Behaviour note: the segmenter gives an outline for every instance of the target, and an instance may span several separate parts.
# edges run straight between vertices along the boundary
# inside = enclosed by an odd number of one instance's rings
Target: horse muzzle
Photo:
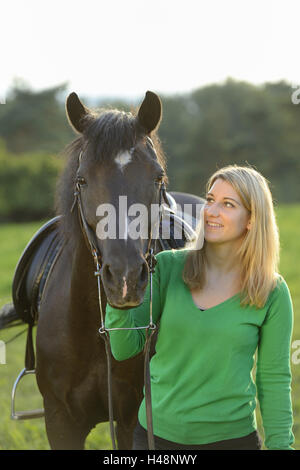
[[[145,291],[148,281],[148,273],[149,271],[147,263],[142,257],[141,260],[133,266],[131,262],[130,267],[124,268],[124,263],[103,263],[101,270],[101,277],[103,285],[109,304],[117,308],[129,308],[139,306],[143,301]]]

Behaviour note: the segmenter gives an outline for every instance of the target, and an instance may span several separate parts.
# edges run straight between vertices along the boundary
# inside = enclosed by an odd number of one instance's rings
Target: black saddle
[[[63,241],[60,232],[59,227],[61,216],[57,216],[42,226],[29,242],[25,248],[16,267],[12,287],[12,296],[15,309],[17,314],[25,323],[34,324],[37,320],[39,306],[47,278],[63,246]]]

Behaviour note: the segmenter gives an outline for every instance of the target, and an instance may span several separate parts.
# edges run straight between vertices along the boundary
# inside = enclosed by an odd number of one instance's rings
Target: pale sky
[[[68,82],[68,91],[76,91],[79,95],[98,96],[140,97],[148,90],[165,94],[184,93],[210,83],[219,83],[230,77],[256,84],[284,79],[295,85],[300,85],[299,33],[300,29],[300,0],[294,0],[76,0],[3,0],[0,9],[0,97],[5,95],[14,78],[24,78],[36,91]]]

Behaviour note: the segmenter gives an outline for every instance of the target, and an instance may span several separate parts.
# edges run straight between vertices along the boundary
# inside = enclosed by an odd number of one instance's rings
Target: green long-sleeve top
[[[239,293],[216,306],[202,311],[195,305],[190,290],[181,277],[187,250],[170,250],[158,254],[153,283],[153,321],[160,324],[155,353],[150,361],[153,423],[154,434],[168,440],[184,444],[202,444],[246,436],[257,428],[255,411],[256,405],[256,391],[260,406],[265,436],[265,446],[269,449],[292,449],[294,438],[292,431],[292,421],[290,347],[293,323],[293,309],[288,286],[282,277],[278,275],[277,286],[270,294],[264,307],[259,309],[253,306],[241,307]],[[106,328],[145,326],[149,324],[149,299],[150,289],[148,284],[144,300],[140,306],[129,310],[118,310],[107,305],[105,323]],[[144,348],[145,330],[110,331],[112,354],[118,360],[125,360],[137,354]],[[143,398],[138,415],[141,425],[147,429],[145,403]],[[257,349],[256,381],[251,376]]]

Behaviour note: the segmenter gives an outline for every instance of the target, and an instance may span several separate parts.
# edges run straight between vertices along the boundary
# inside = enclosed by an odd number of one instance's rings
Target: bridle
[[[146,339],[144,349],[144,373],[145,399],[147,424],[148,446],[149,450],[155,450],[153,431],[151,392],[150,363],[150,354],[151,340],[157,327],[153,322],[152,311],[153,300],[152,277],[155,270],[156,259],[154,254],[155,252],[157,236],[153,239],[150,232],[148,239],[149,239],[147,250],[144,256],[149,268],[150,280],[149,324],[145,326],[133,328],[106,328],[105,326],[101,295],[101,255],[96,240],[96,236],[93,230],[89,227],[84,214],[81,197],[81,189],[80,184],[76,181],[74,195],[74,202],[71,209],[72,212],[75,205],[77,205],[81,229],[88,248],[93,258],[95,269],[94,274],[97,280],[98,300],[101,325],[99,329],[99,333],[105,343],[107,363],[108,391],[108,402],[109,414],[110,432],[113,449],[116,450],[116,446],[115,431],[113,421],[112,384],[112,369],[111,365],[112,357],[109,335],[109,331],[122,330],[133,330],[142,329],[146,330]],[[162,202],[163,198],[167,201],[165,183],[161,182],[159,192],[159,229],[162,215]],[[150,144],[155,152],[151,139],[147,136],[147,140]],[[82,157],[82,151],[79,157],[79,164]],[[131,150],[135,150],[134,146]]]

